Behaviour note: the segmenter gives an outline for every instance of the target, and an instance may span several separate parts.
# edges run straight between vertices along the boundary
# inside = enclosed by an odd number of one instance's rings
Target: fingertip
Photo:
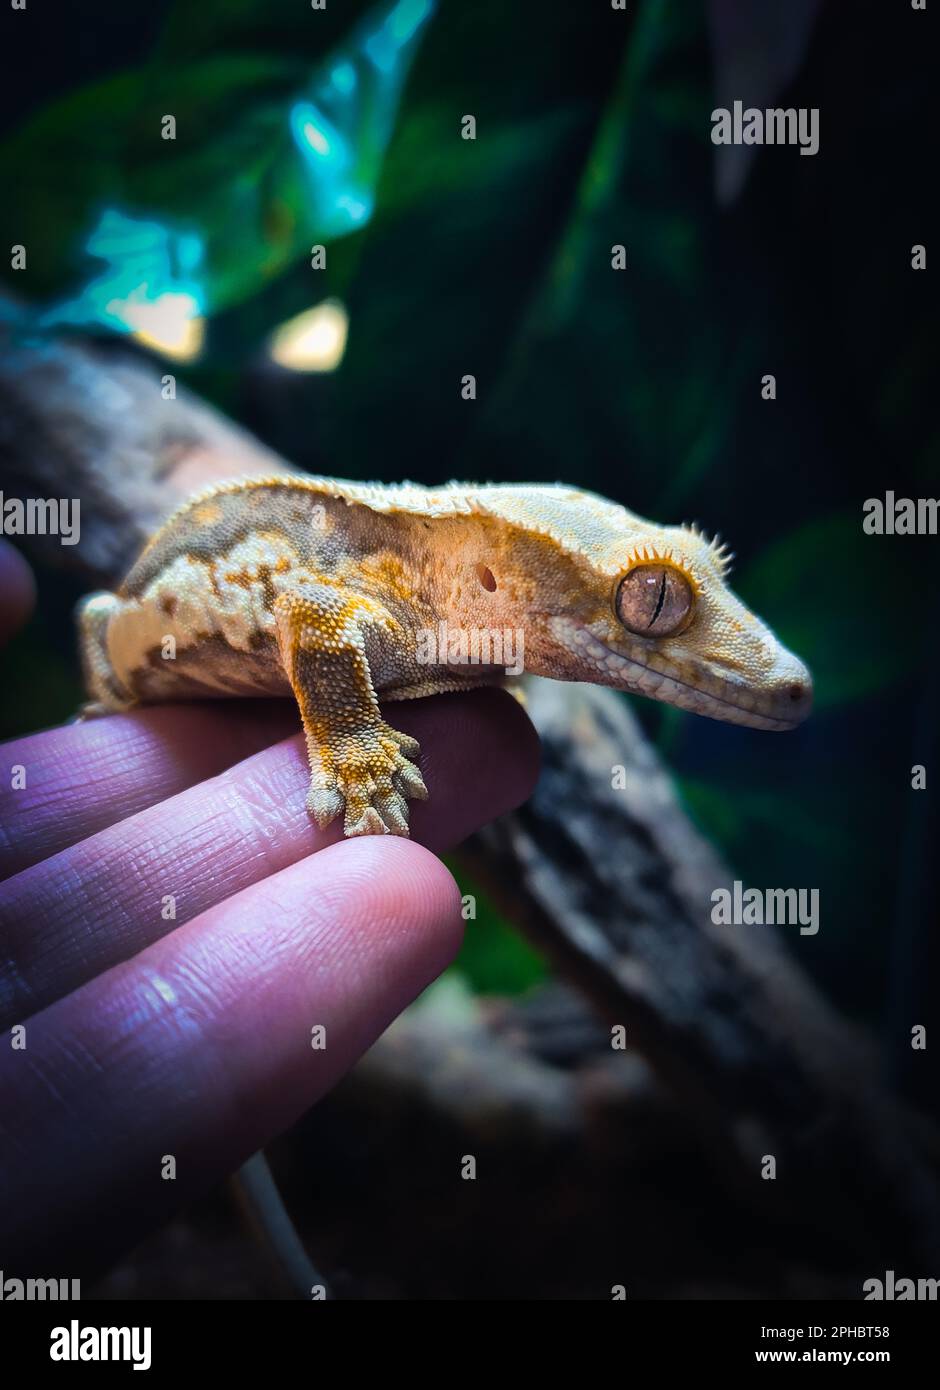
[[[316,857],[318,867],[337,865],[335,876],[328,872],[317,877],[341,884],[344,898],[357,904],[356,916],[367,931],[375,923],[393,943],[415,954],[415,963],[426,970],[430,981],[448,965],[461,946],[463,931],[460,890],[449,869],[436,855],[419,843],[399,836],[372,836],[355,837],[324,848]]]
[[[0,538],[0,594],[2,598],[0,605],[0,642],[7,640],[27,621],[35,604],[36,592],[35,580],[30,566],[20,552],[6,541]]]

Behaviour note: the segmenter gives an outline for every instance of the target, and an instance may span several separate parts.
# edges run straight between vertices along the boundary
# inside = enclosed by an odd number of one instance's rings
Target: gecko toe
[[[366,835],[387,834],[389,830],[379,811],[373,805],[367,804],[356,817],[347,807],[347,812],[344,827],[344,832],[347,837],[353,837]]]
[[[319,829],[325,829],[344,809],[345,801],[342,795],[334,788],[311,788],[306,799],[307,809],[316,822]]]
[[[420,745],[416,739],[397,730],[387,728],[387,734],[392,742],[394,749],[406,758],[414,758],[420,753]]]
[[[410,834],[409,829],[407,806],[404,797],[390,787],[388,791],[376,795],[375,802],[386,827],[391,834],[407,838]]]
[[[307,799],[307,808],[322,830],[343,812],[345,836],[386,834],[409,838],[409,810],[406,798],[427,799],[428,792],[418,767],[405,755],[404,748],[420,751],[416,741],[382,724],[375,730],[348,736],[329,747],[314,775]]]
[[[420,771],[415,765],[405,758],[396,770],[394,780],[396,788],[403,796],[413,799],[424,800],[428,799],[429,793]]]

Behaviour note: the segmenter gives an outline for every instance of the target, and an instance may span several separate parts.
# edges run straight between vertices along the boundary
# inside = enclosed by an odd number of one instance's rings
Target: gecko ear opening
[[[485,565],[481,563],[476,566],[476,573],[479,581],[482,587],[489,592],[494,592],[497,588],[497,582],[491,570]]]
[[[658,637],[671,636],[683,630],[691,619],[694,596],[691,585],[681,572],[668,565],[653,563],[637,566],[628,572],[620,582],[617,592],[615,605],[618,618],[629,631],[641,636]]]

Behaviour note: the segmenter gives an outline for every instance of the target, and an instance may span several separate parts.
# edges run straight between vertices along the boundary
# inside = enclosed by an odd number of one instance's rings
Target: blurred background
[[[910,1049],[910,1027],[936,1016],[938,590],[936,537],[864,536],[861,505],[868,497],[937,495],[940,465],[932,355],[937,327],[924,274],[911,270],[911,245],[928,242],[932,196],[930,17],[901,2],[637,0],[619,11],[606,0],[397,0],[333,3],[320,12],[297,0],[156,0],[142,8],[100,0],[92,7],[32,8],[3,20],[17,38],[0,96],[4,244],[28,246],[27,271],[3,269],[6,331],[20,345],[66,335],[120,342],[210,401],[300,468],[360,480],[564,481],[597,491],[650,518],[717,529],[737,554],[733,587],[809,665],[816,679],[817,712],[802,729],[779,739],[637,700],[632,708],[669,768],[692,819],[747,884],[819,888],[823,923],[817,937],[786,932],[786,944],[836,1007],[872,1032],[890,1085],[925,1110],[936,1108],[936,1077]],[[80,576],[40,565],[37,613],[5,653],[0,720],[4,737],[68,718],[81,698],[70,614],[84,587]],[[485,899],[453,975],[460,988],[487,997],[527,997],[549,968]],[[711,144],[711,110],[733,104],[819,108],[820,152]],[[911,792],[912,765],[928,766],[927,790]],[[476,375],[477,400],[460,398],[464,374]],[[611,271],[611,246],[624,245],[626,269]],[[761,398],[765,375],[776,377],[776,399]],[[461,138],[465,116],[476,117],[476,139]]]

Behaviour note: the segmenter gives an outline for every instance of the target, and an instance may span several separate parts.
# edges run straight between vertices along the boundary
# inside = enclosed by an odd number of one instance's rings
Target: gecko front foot
[[[367,729],[334,737],[325,758],[321,752],[307,798],[307,808],[322,830],[344,810],[344,832],[346,836],[389,833],[407,837],[409,833],[407,798],[424,800],[428,793],[420,771],[411,759],[418,755],[418,742],[383,722]]]

